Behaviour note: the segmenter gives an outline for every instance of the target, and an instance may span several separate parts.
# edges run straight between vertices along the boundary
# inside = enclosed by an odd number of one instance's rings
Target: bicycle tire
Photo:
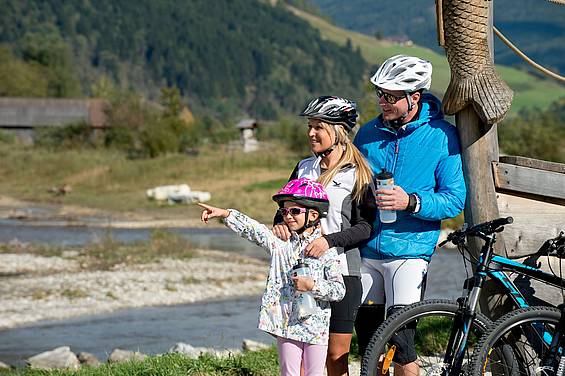
[[[501,350],[510,348],[516,360],[517,368],[512,371],[515,375],[532,375],[555,374],[555,368],[551,372],[541,372],[540,360],[547,351],[548,346],[541,341],[538,332],[542,324],[544,330],[550,335],[554,333],[558,325],[561,314],[560,310],[552,307],[529,307],[509,312],[494,323],[491,331],[479,340],[471,359],[471,371],[473,375],[483,375],[489,372],[495,374],[512,372],[504,368],[507,365],[496,362],[496,356]],[[531,324],[536,324],[536,330]]]
[[[379,364],[387,352],[389,339],[401,328],[408,324],[416,322],[416,332],[415,336],[416,342],[424,340],[422,344],[416,345],[417,351],[418,365],[425,370],[427,374],[442,374],[441,370],[445,369],[443,358],[444,351],[448,343],[455,314],[459,307],[458,303],[450,300],[440,299],[435,299],[418,302],[410,305],[392,315],[381,325],[368,344],[365,354],[362,360],[361,376],[385,375],[389,369],[379,369]],[[471,328],[469,339],[470,343],[476,343],[481,335],[487,332],[493,322],[478,312]],[[471,351],[466,351],[466,358],[470,362]],[[444,329],[437,332],[433,330],[438,327]],[[467,367],[468,363],[464,363],[463,368]]]

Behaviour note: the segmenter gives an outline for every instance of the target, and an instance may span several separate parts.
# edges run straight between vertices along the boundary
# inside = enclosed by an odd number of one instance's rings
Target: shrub
[[[65,126],[54,126],[41,128],[35,131],[35,146],[44,147],[52,150],[65,149],[74,149],[94,146],[94,141],[91,128],[86,123],[77,123]]]

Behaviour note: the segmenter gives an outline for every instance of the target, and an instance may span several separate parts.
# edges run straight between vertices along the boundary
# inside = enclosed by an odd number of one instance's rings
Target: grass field
[[[130,212],[142,214],[150,214],[153,218],[166,219],[190,216],[197,218],[200,211],[196,205],[163,205],[147,199],[145,190],[161,185],[186,183],[194,190],[211,192],[213,205],[240,209],[258,220],[271,222],[276,206],[271,200],[272,195],[285,182],[300,157],[280,145],[270,144],[257,152],[245,154],[240,151],[228,151],[219,146],[203,148],[198,156],[175,154],[152,159],[130,160],[122,153],[101,149],[91,149],[56,151],[0,143],[0,177],[0,194],[26,201],[74,205],[116,212]],[[62,196],[56,196],[49,192],[50,187],[59,187],[66,184],[72,186],[72,193]]]
[[[426,48],[418,46],[403,47],[384,40],[378,40],[373,37],[356,32],[343,29],[336,26],[323,19],[295,8],[289,7],[295,14],[309,22],[314,27],[318,29],[323,37],[339,44],[345,44],[349,38],[354,47],[359,47],[362,54],[369,64],[377,66],[387,58],[399,54],[407,54],[421,57],[430,61],[434,69],[432,86],[431,90],[441,98],[449,83],[450,77],[450,70],[446,57]],[[515,114],[524,107],[537,107],[541,109],[547,108],[549,104],[561,97],[565,97],[565,86],[550,80],[541,79],[524,71],[504,66],[497,66],[497,70],[505,81],[515,92],[514,100],[509,115]]]

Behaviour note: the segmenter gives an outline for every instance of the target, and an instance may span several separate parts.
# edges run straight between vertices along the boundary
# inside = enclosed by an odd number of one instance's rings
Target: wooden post
[[[455,115],[462,151],[463,171],[467,188],[467,196],[464,214],[466,224],[476,224],[487,220],[491,220],[499,217],[492,167],[492,162],[497,162],[499,157],[498,152],[497,125],[493,125],[488,130],[471,106],[466,108]],[[472,238],[471,250],[474,255],[478,256],[482,242]],[[497,253],[504,250],[502,241],[496,241]]]
[[[492,163],[499,161],[499,149],[496,123],[490,126],[482,121],[471,106],[468,106],[455,115],[462,151],[463,170],[467,189],[467,198],[464,212],[465,222],[471,225],[500,217],[499,213],[492,169]],[[499,309],[502,299],[497,293],[492,286],[487,283],[484,287],[480,302],[482,310],[488,317],[495,318],[506,308]],[[489,18],[488,41],[492,59],[494,55],[493,48],[492,29],[493,11],[492,2],[489,2]],[[474,257],[478,257],[483,242],[476,238],[469,238],[469,249]],[[494,248],[497,254],[505,255],[505,247],[502,234],[497,234],[497,241]]]

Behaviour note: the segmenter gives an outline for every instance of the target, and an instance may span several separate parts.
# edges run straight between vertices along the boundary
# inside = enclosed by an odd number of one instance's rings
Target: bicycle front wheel
[[[513,311],[505,315],[494,323],[492,331],[479,340],[472,357],[471,368],[473,375],[493,374],[534,375],[556,375],[559,351],[552,353],[550,349],[551,340],[558,334],[558,325],[561,313],[558,309],[550,307],[531,307]],[[499,356],[504,350],[507,354],[509,349],[516,362],[511,363],[502,363]],[[507,368],[508,364],[513,366],[512,370]]]
[[[435,375],[448,374],[451,365],[445,363],[444,359],[451,333],[454,329],[454,319],[459,306],[455,301],[437,299],[418,302],[406,307],[388,318],[379,328],[372,338],[363,357],[361,374],[366,376],[385,375],[396,367],[401,367],[404,375],[414,374]],[[493,323],[485,316],[478,313],[470,328],[463,365],[463,372],[468,369],[472,350],[467,350],[474,346],[482,334],[486,332]],[[416,355],[416,361],[405,365],[406,361],[399,360],[396,337],[406,335],[406,327],[412,331],[407,334],[414,337],[414,346],[410,346]]]

